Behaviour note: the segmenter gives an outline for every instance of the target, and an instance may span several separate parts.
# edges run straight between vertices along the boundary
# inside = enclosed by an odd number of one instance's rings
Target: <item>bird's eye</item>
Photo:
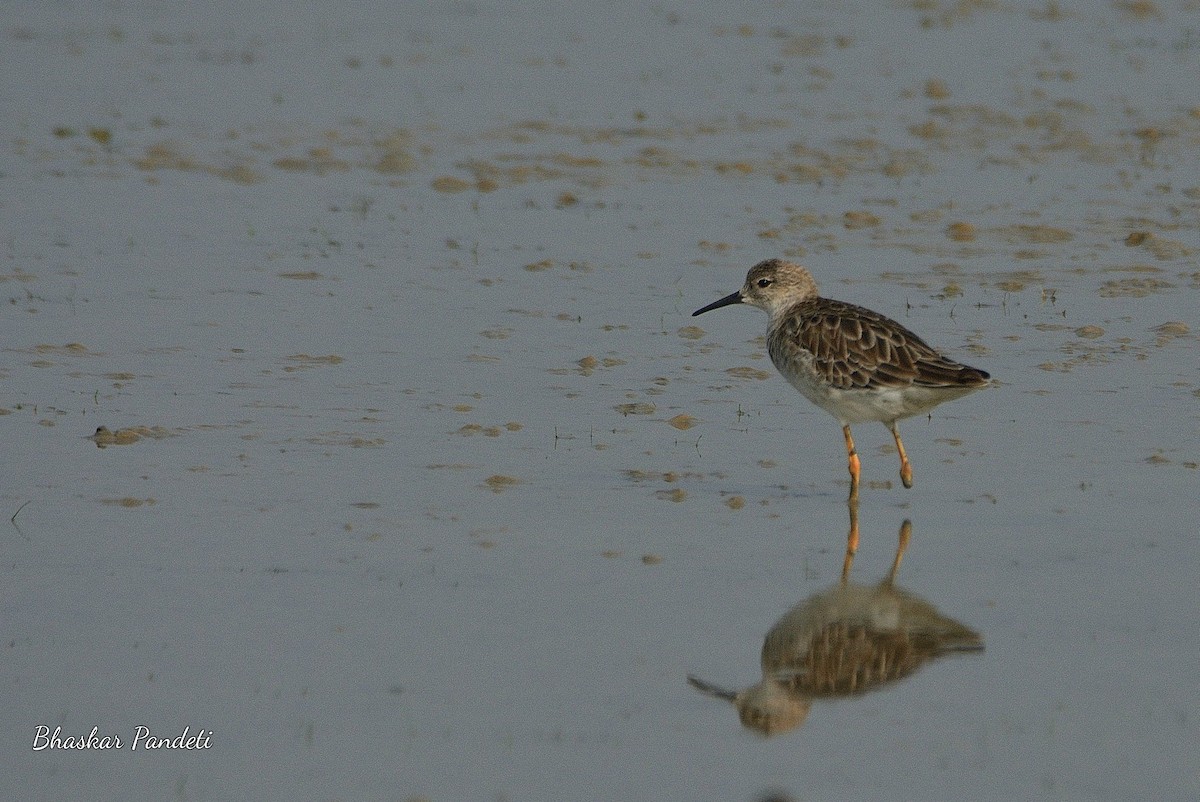
[[[768,278],[760,278],[757,282],[758,287],[765,288],[771,285],[772,281]]]

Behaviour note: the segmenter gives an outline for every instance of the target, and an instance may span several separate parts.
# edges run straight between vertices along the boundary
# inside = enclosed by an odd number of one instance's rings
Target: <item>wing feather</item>
[[[899,323],[878,313],[856,305],[824,298],[813,298],[801,302],[780,318],[780,323],[768,336],[772,359],[797,355],[777,352],[790,352],[793,344],[812,355],[812,367],[825,382],[838,389],[901,389],[912,386],[935,387],[977,387],[987,382],[988,374],[945,357]]]

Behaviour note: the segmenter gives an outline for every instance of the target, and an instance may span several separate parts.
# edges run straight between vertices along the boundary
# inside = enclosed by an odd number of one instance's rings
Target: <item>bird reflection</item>
[[[984,648],[982,636],[970,628],[939,613],[933,605],[896,585],[896,577],[911,536],[912,524],[906,519],[900,528],[898,548],[889,574],[876,585],[855,584],[849,578],[858,540],[857,504],[850,502],[851,528],[840,583],[799,603],[778,620],[766,636],[761,655],[762,681],[741,691],[726,690],[689,674],[688,682],[702,692],[734,703],[743,725],[770,737],[797,728],[805,721],[814,700],[857,696],[891,685],[911,675],[926,663],[951,653],[980,651]]]

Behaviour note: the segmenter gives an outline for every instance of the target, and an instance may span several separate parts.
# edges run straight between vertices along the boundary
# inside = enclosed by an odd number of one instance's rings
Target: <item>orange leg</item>
[[[910,541],[912,530],[912,524],[910,520],[906,519],[902,523],[899,534],[897,550],[887,581],[889,585],[894,583],[899,570],[902,559],[908,547]]]
[[[905,487],[908,488],[913,488],[913,475],[911,465],[909,461],[900,436],[896,422],[893,422],[889,427],[894,437],[901,463],[900,476]]]
[[[851,478],[850,499],[856,501],[858,497],[860,470],[860,462],[851,433],[849,425],[844,425],[843,430],[848,456],[848,468]]]
[[[842,583],[848,582],[850,572],[859,544],[858,500],[855,496],[848,500],[848,505],[850,520],[850,526],[847,539],[847,545],[842,574]]]

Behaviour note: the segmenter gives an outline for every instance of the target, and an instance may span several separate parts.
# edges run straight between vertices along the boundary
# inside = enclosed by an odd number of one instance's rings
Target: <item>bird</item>
[[[899,420],[925,413],[942,404],[990,385],[990,376],[986,371],[953,361],[899,323],[865,307],[820,296],[816,282],[806,267],[774,257],[751,266],[741,289],[693,312],[693,317],[733,304],[749,304],[767,312],[769,319],[766,341],[770,359],[785,379],[807,399],[836,418],[842,427],[851,479],[850,497],[857,499],[861,467],[850,425],[873,421],[883,422],[893,435],[900,460],[900,477],[906,489],[914,486],[912,469],[897,426]]]
[[[700,692],[734,703],[744,727],[772,737],[803,725],[815,701],[854,697],[895,685],[925,665],[949,655],[982,652],[985,648],[983,636],[968,626],[941,613],[933,604],[897,585],[897,572],[912,535],[912,523],[906,519],[901,526],[897,551],[889,574],[875,586],[850,581],[852,555],[848,552],[839,583],[796,604],[774,624],[765,637],[760,658],[762,680],[742,690],[725,689],[689,673],[686,680]]]

